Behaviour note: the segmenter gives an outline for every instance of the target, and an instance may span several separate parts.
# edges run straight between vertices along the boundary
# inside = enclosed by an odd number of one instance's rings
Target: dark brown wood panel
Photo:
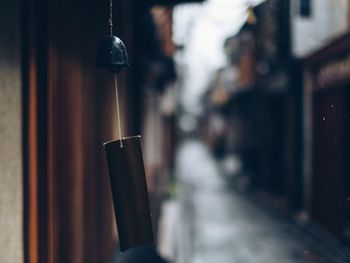
[[[313,213],[316,219],[336,234],[340,236],[344,227],[346,207],[346,187],[347,179],[350,168],[349,128],[350,114],[350,96],[350,89],[346,86],[336,88],[318,92],[314,95],[313,118],[314,128],[313,137]]]
[[[27,263],[88,263],[107,262],[116,247],[117,240],[110,189],[105,158],[102,143],[116,137],[114,126],[116,114],[115,107],[115,91],[113,85],[113,77],[107,70],[95,68],[95,53],[99,42],[107,32],[108,5],[98,1],[60,1],[28,0],[23,5],[23,65],[24,145],[25,178],[24,182],[25,202],[25,251]],[[131,60],[133,59],[133,1],[119,1],[115,14],[121,12],[122,16],[115,16],[116,31],[127,44]],[[130,100],[133,89],[133,70],[125,70],[120,76],[120,88],[123,116],[127,116],[131,124],[134,117],[129,114],[133,105]],[[130,130],[132,126],[126,125],[125,130]]]

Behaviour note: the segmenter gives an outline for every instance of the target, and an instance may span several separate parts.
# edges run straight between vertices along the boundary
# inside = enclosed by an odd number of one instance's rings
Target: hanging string
[[[122,136],[121,127],[121,122],[119,105],[119,101],[118,86],[117,77],[117,73],[114,73],[114,83],[116,95],[117,116],[118,128],[120,140],[120,147],[123,148]],[[109,0],[109,19],[110,35],[113,36],[113,0]]]
[[[109,11],[109,20],[110,34],[112,37],[113,33],[113,0],[110,0],[109,3],[110,4],[109,8],[110,6]]]
[[[114,73],[114,81],[116,93],[116,97],[117,113],[118,127],[120,139],[120,147],[123,148],[122,135],[121,130],[121,126],[119,104],[119,99],[118,88],[117,77],[117,73]]]

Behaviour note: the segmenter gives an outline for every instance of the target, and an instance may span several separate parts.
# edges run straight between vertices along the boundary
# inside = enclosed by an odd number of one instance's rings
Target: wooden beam
[[[195,3],[200,3],[204,1],[205,0],[148,0],[146,3],[146,5],[151,6],[158,5],[173,6],[178,4]],[[143,2],[145,1],[140,0]]]

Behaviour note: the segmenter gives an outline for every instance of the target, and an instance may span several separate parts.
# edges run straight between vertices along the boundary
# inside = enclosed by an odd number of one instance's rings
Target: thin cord
[[[116,97],[117,115],[118,127],[120,139],[120,147],[123,148],[122,136],[121,127],[121,122],[119,105],[119,101],[118,86],[117,77],[117,73],[114,73],[114,82],[116,93]],[[109,12],[110,10],[109,17],[110,35],[113,36],[113,0],[109,0],[110,7]]]
[[[109,14],[109,18],[110,34],[112,37],[113,33],[113,0],[110,0],[109,2],[110,6],[109,11],[110,11]]]
[[[122,136],[121,127],[121,122],[119,105],[119,101],[118,86],[117,77],[117,73],[114,73],[114,82],[116,93],[116,97],[117,115],[118,127],[120,139],[120,147],[123,148]],[[109,21],[110,31],[110,35],[113,36],[113,0],[109,0]]]
[[[120,115],[119,104],[119,96],[118,92],[117,77],[117,73],[114,73],[114,81],[116,93],[116,99],[117,111],[118,127],[120,139],[120,147],[123,148],[122,138],[121,127]]]

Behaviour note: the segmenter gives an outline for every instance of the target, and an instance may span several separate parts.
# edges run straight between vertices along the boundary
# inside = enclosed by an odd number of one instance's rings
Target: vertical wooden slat
[[[37,160],[38,156],[37,143],[37,106],[36,74],[35,61],[34,57],[30,64],[29,73],[29,89],[28,120],[28,151],[27,155],[28,161],[28,179],[27,183],[28,191],[28,202],[27,206],[28,212],[27,231],[28,239],[28,246],[27,250],[28,256],[28,263],[38,263],[39,257],[38,252],[39,254],[38,244],[39,246],[38,227],[38,175],[38,166]]]
[[[313,98],[312,91],[314,82],[312,73],[310,68],[305,69],[305,76],[304,81],[305,85],[303,97],[303,109],[304,113],[303,126],[303,184],[303,200],[304,206],[307,212],[311,214],[312,204],[312,191],[313,193],[312,184],[312,134],[313,126],[312,121],[313,115],[312,108]]]
[[[47,150],[48,154],[47,177],[48,175],[47,184],[48,213],[47,218],[48,222],[47,226],[48,240],[48,263],[60,263],[59,258],[59,254],[57,249],[58,245],[57,219],[56,181],[54,176],[55,174],[55,160],[56,156],[55,151],[56,147],[55,138],[57,136],[56,131],[56,105],[55,100],[57,87],[56,82],[57,78],[56,71],[56,65],[57,61],[56,52],[56,42],[55,33],[56,25],[52,18],[53,18],[55,7],[55,3],[51,2],[48,12],[49,12],[49,19],[48,23],[50,29],[48,33],[48,88],[48,126],[47,130],[48,134]]]
[[[38,124],[37,115],[37,64],[36,44],[35,33],[36,35],[35,19],[31,19],[35,16],[36,5],[35,1],[26,1],[22,6],[22,13],[23,17],[22,28],[22,39],[23,43],[22,50],[23,72],[22,71],[23,81],[23,125],[23,141],[24,149],[23,158],[25,166],[24,173],[24,216],[24,239],[25,259],[26,263],[39,263],[39,222],[38,213],[39,209],[38,204],[38,167],[37,128]]]

